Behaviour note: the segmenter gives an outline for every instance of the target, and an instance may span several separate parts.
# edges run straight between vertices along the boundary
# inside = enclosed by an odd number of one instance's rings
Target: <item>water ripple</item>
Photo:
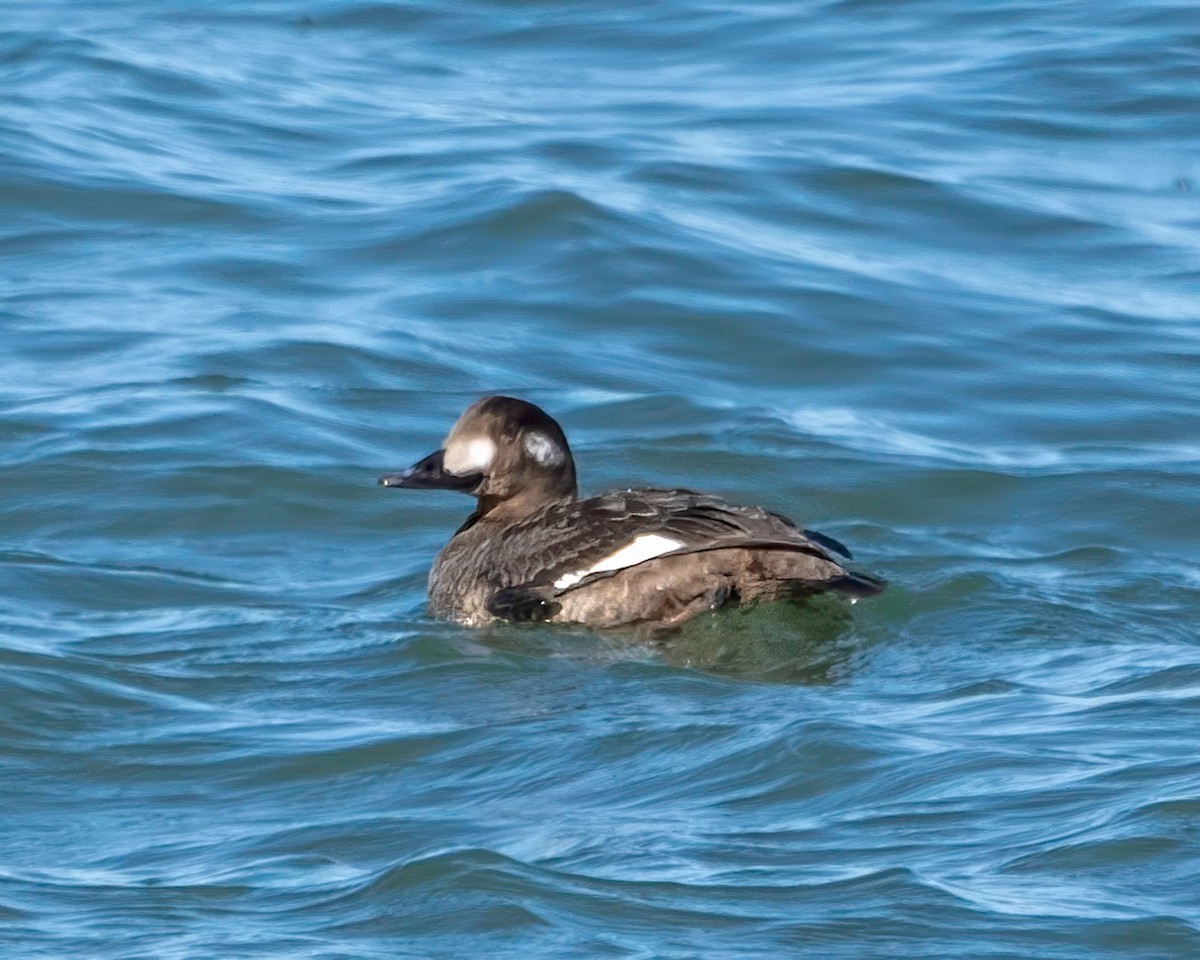
[[[675,1],[658,5],[324,2],[226,7],[132,3],[122,11],[13,0],[0,41],[6,99],[0,122],[0,328],[7,374],[0,386],[0,761],[4,766],[0,912],[11,957],[620,957],[905,956],[1170,958],[1200,955],[1196,896],[1200,573],[1194,505],[1197,474],[1196,28],[1187,5],[891,4],[838,0],[801,6]],[[563,419],[587,489],[686,484],[777,510],[847,541],[892,587],[871,603],[812,602],[703,617],[666,643],[510,625],[472,632],[425,616],[424,583],[432,556],[469,512],[467,499],[379,490],[373,478],[428,454],[466,403],[492,390],[530,397]]]

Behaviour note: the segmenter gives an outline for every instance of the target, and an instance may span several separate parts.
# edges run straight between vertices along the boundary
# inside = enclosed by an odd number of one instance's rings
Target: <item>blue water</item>
[[[1187,3],[699,2],[632,4],[509,2],[7,3],[0,24],[0,935],[4,958],[761,958],[1187,958],[1200,956],[1200,241],[1200,21]],[[463,496],[378,489],[374,478],[429,453],[467,403],[490,391],[530,398],[563,421],[586,489],[683,484],[775,509],[842,540],[893,586],[874,601],[736,610],[697,621],[666,646],[554,628],[469,630],[426,617],[423,584],[433,555],[469,511]]]

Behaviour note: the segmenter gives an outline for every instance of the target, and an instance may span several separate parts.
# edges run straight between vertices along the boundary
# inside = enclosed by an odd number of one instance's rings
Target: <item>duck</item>
[[[667,634],[699,615],[725,607],[833,593],[855,599],[880,593],[887,584],[882,578],[846,567],[851,552],[835,538],[800,527],[784,516],[758,506],[744,507],[689,489],[631,488],[580,499],[574,459],[562,427],[538,405],[513,397],[494,395],[473,402],[456,421],[441,447],[404,471],[379,477],[379,484],[389,488],[460,491],[475,498],[477,506],[436,557],[427,582],[430,614],[474,627],[499,621],[580,624],[590,628],[640,627]]]

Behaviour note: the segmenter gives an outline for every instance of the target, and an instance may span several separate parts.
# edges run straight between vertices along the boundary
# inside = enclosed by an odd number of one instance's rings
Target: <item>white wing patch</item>
[[[496,446],[490,438],[478,437],[467,441],[457,440],[447,446],[443,461],[445,468],[452,473],[467,474],[483,471],[490,465],[496,454]]]
[[[541,463],[548,465],[556,465],[562,463],[564,459],[563,451],[551,438],[542,433],[534,431],[525,434],[523,442],[526,450],[532,457]]]
[[[683,546],[682,542],[657,534],[645,534],[636,538],[629,544],[612,554],[600,560],[588,569],[565,574],[557,579],[553,584],[556,589],[562,590],[574,585],[587,576],[594,573],[623,569],[676,550]]]

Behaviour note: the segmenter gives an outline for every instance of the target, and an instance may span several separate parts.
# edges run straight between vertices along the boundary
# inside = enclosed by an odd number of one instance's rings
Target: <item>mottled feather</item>
[[[778,547],[836,561],[828,546],[807,535],[784,517],[761,508],[736,506],[713,496],[680,489],[643,489],[635,491],[618,491],[584,500],[556,503],[510,526],[504,537],[511,543],[523,545],[523,559],[514,563],[513,573],[530,579],[512,581],[547,588],[565,574],[587,570],[641,536],[658,534],[681,542],[677,554],[740,546]],[[614,574],[612,570],[591,575],[560,592],[565,592]]]

